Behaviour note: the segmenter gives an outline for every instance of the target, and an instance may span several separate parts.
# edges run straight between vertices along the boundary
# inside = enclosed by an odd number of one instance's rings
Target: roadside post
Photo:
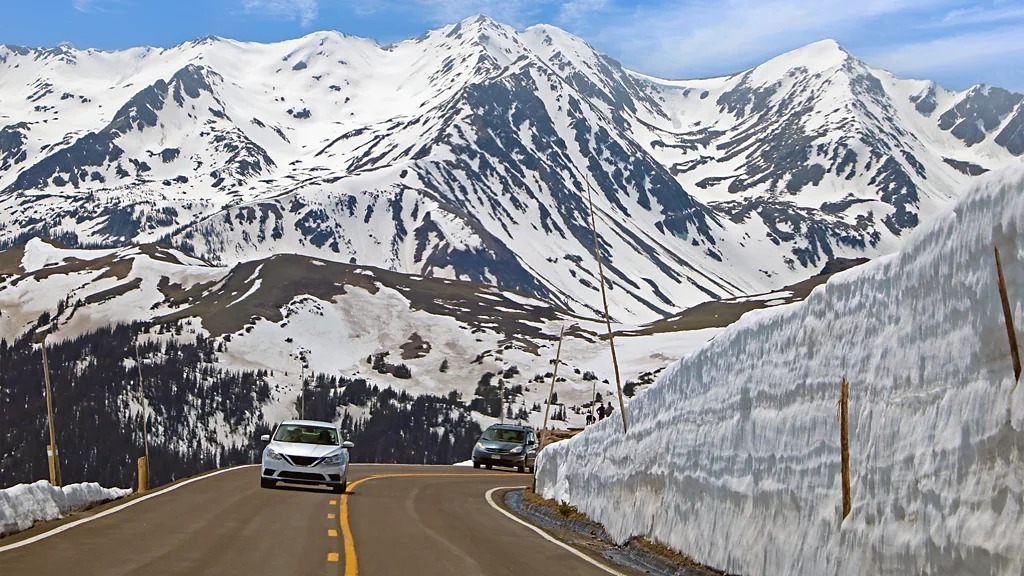
[[[52,485],[58,487],[62,486],[61,475],[59,461],[59,455],[55,438],[55,431],[53,413],[52,392],[49,372],[46,342],[46,336],[44,336],[41,344],[47,412],[47,416],[50,442],[47,451],[48,462],[50,477],[50,481]]]
[[[554,388],[560,363],[560,354],[565,332],[565,327],[563,326],[560,331],[559,339],[556,351],[555,363],[551,380],[549,392],[547,399],[543,427],[538,451],[544,447],[547,443],[549,415]]]
[[[137,366],[139,385],[140,404],[142,408],[142,420],[141,425],[144,448],[144,455],[138,459],[138,492],[145,492],[149,490],[149,467],[148,462],[149,458],[148,439],[148,408],[144,392],[143,379],[141,367],[141,361],[138,346],[136,341],[135,348],[136,362]]]

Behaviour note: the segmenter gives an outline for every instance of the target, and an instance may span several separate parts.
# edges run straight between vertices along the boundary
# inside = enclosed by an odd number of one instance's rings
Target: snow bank
[[[85,509],[95,504],[124,497],[132,493],[131,489],[105,488],[96,483],[73,484],[59,488],[53,486],[47,481],[41,480],[31,484],[21,484],[0,491],[0,536],[11,534],[30,528],[37,522],[59,519],[66,514]]]
[[[992,246],[999,245],[1017,328],[1024,326],[1024,171],[1016,170],[984,179],[947,214],[917,231],[900,253],[844,273],[814,291],[805,302],[748,314],[704,347],[667,369],[659,381],[627,406],[631,430],[623,437],[620,418],[606,419],[579,436],[545,449],[538,462],[537,487],[542,496],[569,502],[604,525],[616,540],[644,534],[718,568],[741,574],[1023,574],[1024,565],[1024,389],[1016,391],[997,285]],[[842,376],[851,380],[852,513],[842,522],[837,401]]]

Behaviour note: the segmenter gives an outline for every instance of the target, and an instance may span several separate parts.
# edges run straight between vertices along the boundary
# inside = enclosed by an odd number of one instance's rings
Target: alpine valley
[[[0,45],[0,250],[0,427],[25,431],[0,438],[0,486],[45,476],[44,433],[38,341],[49,333],[59,422],[93,422],[66,434],[67,444],[106,446],[104,453],[62,454],[72,478],[119,484],[130,481],[143,405],[148,407],[158,483],[188,471],[251,459],[256,433],[297,412],[337,421],[357,445],[356,460],[446,462],[465,458],[480,426],[504,417],[542,424],[559,330],[568,326],[552,411],[561,426],[582,424],[595,391],[606,399],[616,388],[605,339],[593,218],[624,377],[631,389],[710,338],[746,310],[800,300],[832,271],[898,250],[907,234],[954,200],[974,177],[1021,163],[1024,152],[1024,95],[981,84],[959,93],[871,68],[831,40],[816,42],[729,77],[666,81],[634,72],[557,27],[539,25],[520,31],[481,15],[390,46],[329,31],[270,45],[208,37],[167,49],[139,48],[116,52]],[[137,359],[141,359],[146,401],[138,393]],[[118,444],[93,441],[119,434]]]

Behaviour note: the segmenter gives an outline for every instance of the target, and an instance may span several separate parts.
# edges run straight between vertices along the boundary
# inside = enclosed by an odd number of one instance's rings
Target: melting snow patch
[[[85,509],[100,503],[124,497],[132,493],[131,489],[105,488],[96,483],[73,484],[59,488],[53,486],[44,479],[31,484],[20,484],[13,487],[0,490],[0,536],[12,534],[30,528],[37,522],[56,520],[67,514]]]

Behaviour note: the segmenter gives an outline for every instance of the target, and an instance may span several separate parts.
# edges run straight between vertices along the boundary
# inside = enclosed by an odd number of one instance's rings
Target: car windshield
[[[299,425],[287,424],[279,427],[274,437],[275,441],[324,445],[338,445],[338,434],[336,429],[321,426]]]
[[[482,440],[515,443],[521,444],[525,442],[526,432],[521,430],[497,429],[487,429],[482,436]]]

